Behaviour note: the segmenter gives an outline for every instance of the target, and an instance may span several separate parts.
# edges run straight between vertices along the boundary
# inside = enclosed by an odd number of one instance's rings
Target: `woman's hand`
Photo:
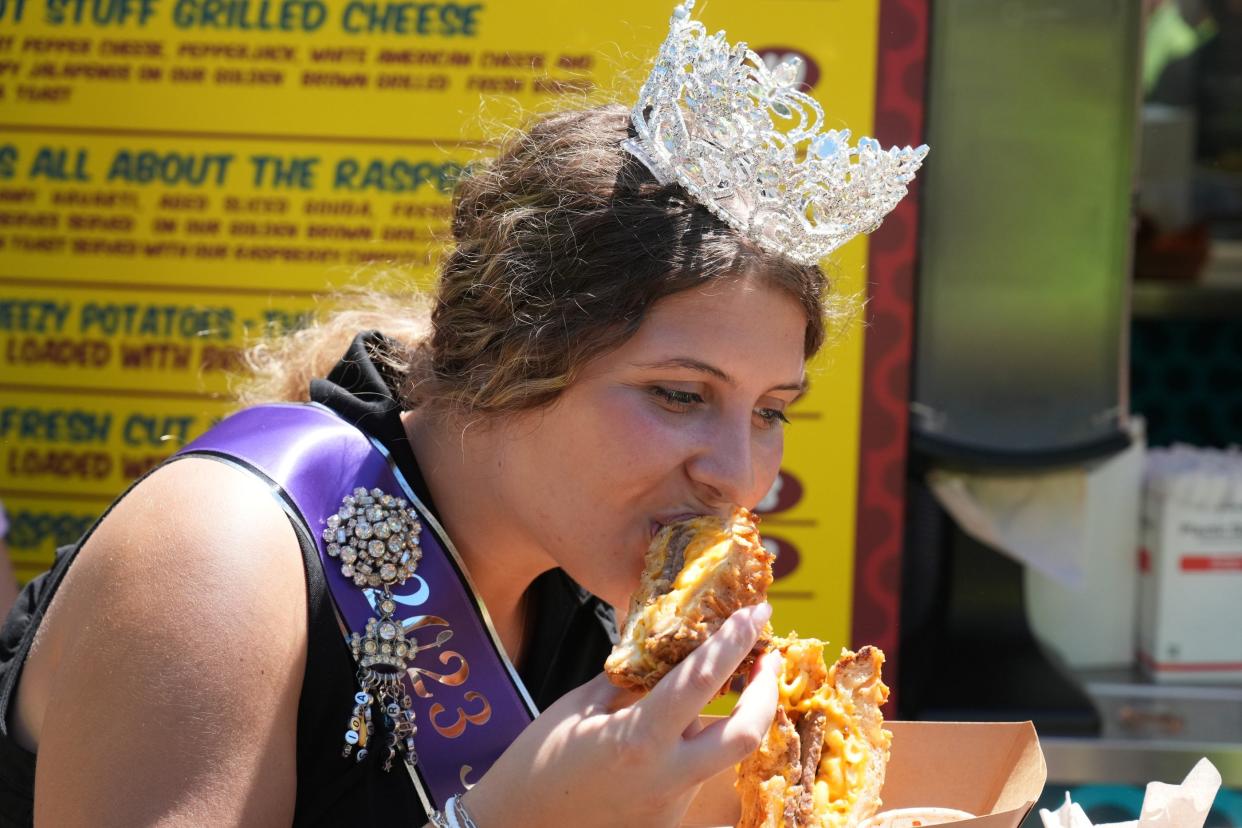
[[[772,610],[768,604],[736,611],[709,639],[676,667],[645,697],[616,688],[602,674],[564,697],[537,718],[462,800],[480,828],[543,828],[554,824],[586,828],[594,826],[677,826],[700,783],[754,752],[772,723],[777,702],[776,659],[762,658],[731,716],[701,729],[698,716],[753,647]]]

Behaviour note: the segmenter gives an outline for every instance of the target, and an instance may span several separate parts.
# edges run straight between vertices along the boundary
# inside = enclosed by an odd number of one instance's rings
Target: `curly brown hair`
[[[660,185],[643,165],[619,145],[630,132],[628,109],[614,105],[547,115],[503,142],[493,161],[473,166],[454,189],[453,247],[442,263],[428,323],[424,298],[371,296],[362,307],[338,313],[283,340],[261,344],[247,354],[254,378],[240,396],[246,404],[273,399],[305,399],[308,379],[330,369],[356,331],[372,328],[384,331],[395,351],[377,354],[401,380],[394,390],[406,408],[429,402],[472,413],[502,413],[537,407],[552,401],[590,360],[619,346],[636,332],[648,309],[661,298],[718,280],[757,275],[797,299],[806,311],[805,352],[809,358],[825,342],[827,281],[821,270],[763,250],[692,200],[678,184]]]

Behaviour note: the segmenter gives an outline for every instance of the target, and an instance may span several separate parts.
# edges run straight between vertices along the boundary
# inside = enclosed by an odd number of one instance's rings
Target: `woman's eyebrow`
[[[729,385],[736,385],[734,379],[721,369],[699,360],[687,357],[675,357],[651,363],[640,363],[637,367],[647,369],[660,369],[679,368],[692,370],[708,374],[719,379]]]
[[[659,369],[681,368],[705,373],[719,379],[729,385],[736,385],[734,379],[724,371],[712,365],[690,357],[676,357],[651,363],[643,363],[637,364],[638,368],[661,370]],[[805,393],[809,385],[808,379],[804,379],[798,382],[788,383],[773,386],[770,391],[796,391],[800,396]]]

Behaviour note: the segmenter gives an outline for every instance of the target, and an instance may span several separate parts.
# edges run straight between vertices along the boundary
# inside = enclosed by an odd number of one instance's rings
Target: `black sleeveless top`
[[[427,819],[407,772],[398,762],[389,773],[382,770],[382,751],[371,752],[362,763],[341,756],[341,736],[356,693],[356,668],[339,629],[316,549],[305,541],[302,550],[308,589],[308,649],[297,720],[297,785],[294,825],[422,825]],[[617,633],[612,608],[577,585],[559,568],[539,577],[530,587],[533,626],[519,674],[540,710],[600,672]],[[35,756],[15,743],[8,733],[9,712],[22,667],[39,624],[64,575],[92,528],[76,544],[58,549],[53,568],[26,585],[0,632],[0,828],[32,826]],[[416,493],[433,514],[436,510],[402,426],[392,389],[394,382],[370,355],[383,341],[379,333],[360,333],[328,377],[311,382],[311,396],[384,443]]]

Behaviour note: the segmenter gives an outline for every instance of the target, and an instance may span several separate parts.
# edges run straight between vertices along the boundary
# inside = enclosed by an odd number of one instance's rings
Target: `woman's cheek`
[[[627,451],[650,450],[665,452],[677,444],[688,441],[692,415],[668,411],[644,397],[627,400],[626,404],[613,411],[608,421],[617,436],[624,435]]]
[[[783,457],[783,448],[784,440],[783,433],[778,429],[773,429],[774,433],[770,435],[764,433],[754,451],[756,492],[752,494],[751,501],[752,506],[757,503],[767,494],[778,475]]]

